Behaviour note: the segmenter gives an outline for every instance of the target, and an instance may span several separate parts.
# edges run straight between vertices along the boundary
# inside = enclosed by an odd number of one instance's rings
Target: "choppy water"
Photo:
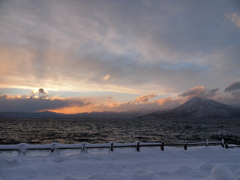
[[[183,140],[194,141],[199,141],[207,139],[211,139],[211,134],[215,132],[224,131],[239,133],[240,120],[228,120],[224,119],[204,120],[146,120],[140,119],[132,120],[88,119],[84,120],[76,119],[0,119],[0,144],[14,144],[23,142],[28,143],[36,143],[43,144],[55,142],[70,144],[84,142],[94,143],[117,142],[133,142],[137,141],[146,142],[159,142],[164,138],[165,141],[170,143],[183,142]]]

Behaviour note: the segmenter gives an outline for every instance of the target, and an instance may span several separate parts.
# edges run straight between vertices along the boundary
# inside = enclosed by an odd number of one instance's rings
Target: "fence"
[[[184,143],[171,144],[167,144],[163,141],[159,143],[146,143],[142,142],[128,143],[113,143],[113,142],[101,144],[79,143],[81,144],[66,144],[54,143],[42,145],[33,145],[24,143],[13,145],[0,145],[0,151],[18,151],[18,154],[24,154],[28,151],[35,150],[48,150],[52,152],[52,153],[57,151],[58,150],[74,149],[78,149],[82,152],[86,151],[87,149],[102,148],[107,148],[111,151],[114,151],[115,148],[134,148],[139,152],[141,147],[160,147],[160,150],[164,151],[164,147],[168,146],[179,147],[183,147],[185,151],[190,146],[203,146],[216,145],[220,145],[224,148],[229,148],[240,147],[239,145],[229,145],[223,141],[225,140],[223,139],[220,141],[214,141],[210,142],[208,139],[204,142],[190,142],[184,141]]]

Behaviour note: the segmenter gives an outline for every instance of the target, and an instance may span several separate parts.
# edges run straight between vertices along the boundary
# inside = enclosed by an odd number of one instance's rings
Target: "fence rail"
[[[239,145],[231,145],[231,146],[224,142],[224,138],[220,141],[208,141],[208,139],[207,138],[205,142],[190,142],[184,141],[184,143],[168,144],[167,145],[164,141],[157,143],[147,143],[143,142],[125,143],[113,143],[113,142],[101,144],[82,143],[78,144],[65,144],[55,143],[40,145],[35,145],[23,143],[14,145],[0,145],[0,151],[18,151],[19,154],[24,154],[28,151],[35,150],[48,150],[52,152],[54,152],[58,150],[75,149],[79,149],[83,152],[87,150],[87,149],[102,148],[106,148],[110,150],[110,151],[114,151],[115,148],[136,148],[136,152],[137,150],[139,152],[141,147],[160,147],[160,150],[164,151],[164,148],[168,146],[181,147],[183,147],[185,151],[190,146],[199,146],[220,145],[225,148],[229,148],[240,147]]]

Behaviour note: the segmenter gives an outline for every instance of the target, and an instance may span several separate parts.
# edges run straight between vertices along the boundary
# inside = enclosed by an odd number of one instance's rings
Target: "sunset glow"
[[[192,97],[197,96],[216,100],[220,102],[235,106],[240,107],[240,5],[239,1],[210,0],[190,1],[166,1],[162,0],[118,1],[101,0],[85,1],[63,0],[65,1],[49,0],[34,1],[26,0],[10,0],[0,2],[0,64],[0,108],[2,112],[9,111],[19,111],[34,112],[49,111],[70,114],[98,111],[129,111],[143,108],[150,109],[167,109],[182,104]]]

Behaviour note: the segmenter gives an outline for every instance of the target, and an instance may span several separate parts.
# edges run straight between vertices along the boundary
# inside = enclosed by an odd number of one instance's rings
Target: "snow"
[[[161,151],[159,147],[141,147],[140,152],[136,152],[136,148],[115,148],[113,153],[107,149],[89,149],[85,152],[76,149],[68,150],[59,150],[59,153],[50,153],[50,151],[44,150],[39,151],[33,150],[19,155],[14,151],[2,151],[0,154],[0,180],[86,180],[140,180],[144,180],[148,179],[153,180],[165,179],[170,180],[190,180],[194,179],[217,180],[240,180],[240,148],[225,149],[220,146],[201,146],[197,147],[189,147],[187,151],[182,148],[170,147],[165,147],[165,151]]]
[[[159,119],[160,118],[164,119],[167,118],[184,118],[199,119],[204,118],[202,119],[211,118],[228,118],[232,119],[240,117],[240,109],[224,104],[218,102],[213,100],[197,97],[193,97],[193,98],[181,105],[172,109],[165,111],[158,111],[142,117],[154,118],[154,117]]]

